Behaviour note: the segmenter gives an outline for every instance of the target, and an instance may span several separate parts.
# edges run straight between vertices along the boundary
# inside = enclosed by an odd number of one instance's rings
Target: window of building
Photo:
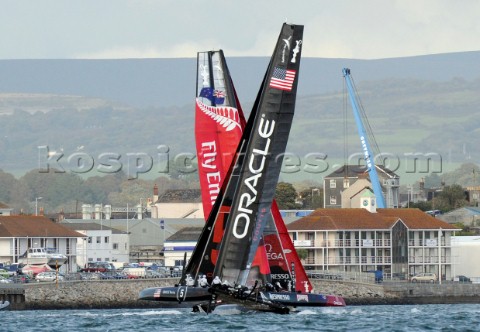
[[[119,248],[118,243],[113,243],[113,248],[114,250],[118,250],[118,246]]]
[[[175,266],[183,266],[184,262],[184,260],[175,260]]]
[[[108,262],[111,260],[109,258],[105,258],[105,261]]]
[[[101,243],[101,238],[102,237],[98,236],[96,238],[96,243],[99,244]]]
[[[349,180],[348,178],[344,178],[343,181],[343,188],[349,188]]]
[[[93,258],[88,258],[88,261],[91,262],[93,261]]]
[[[88,238],[87,242],[90,243],[92,243],[92,237],[88,237]]]
[[[336,180],[332,179],[330,181],[330,188],[336,188]]]
[[[104,243],[109,243],[109,238],[110,237],[106,236],[104,238]]]
[[[101,258],[97,258],[98,263],[99,262],[102,261]]]
[[[337,203],[336,196],[332,195],[331,197],[330,195],[330,204],[332,205],[336,205]]]

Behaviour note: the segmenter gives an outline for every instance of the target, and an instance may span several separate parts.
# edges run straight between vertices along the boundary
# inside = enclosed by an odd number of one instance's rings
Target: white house
[[[129,238],[128,233],[96,223],[87,222],[83,223],[69,223],[68,220],[64,220],[61,224],[86,236],[77,245],[77,263],[79,267],[83,267],[89,262],[101,261],[112,262],[122,262],[127,263],[129,262],[130,250]]]
[[[69,261],[60,268],[63,272],[76,271],[77,253],[77,242],[81,241],[84,235],[77,232],[52,221],[44,216],[16,215],[12,216],[0,216],[0,262],[7,263],[17,263],[20,256],[26,252],[28,248],[51,248],[58,252],[67,256]]]
[[[200,189],[167,190],[162,196],[158,197],[158,188],[154,187],[154,192],[153,201],[149,208],[151,211],[151,218],[204,218],[203,206]]]

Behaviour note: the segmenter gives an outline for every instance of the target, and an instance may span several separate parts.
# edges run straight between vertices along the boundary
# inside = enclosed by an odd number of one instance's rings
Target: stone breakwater
[[[55,283],[25,284],[25,302],[24,309],[63,309],[136,308],[158,307],[158,303],[150,301],[141,301],[137,299],[141,289],[152,287],[171,286],[178,280],[174,279],[160,279],[156,280],[124,280],[112,281],[108,280],[90,281],[78,281]],[[347,304],[370,303],[381,303],[383,299],[390,296],[384,292],[382,286],[363,284],[352,284],[326,281],[324,282],[314,282],[315,290],[321,293],[340,295],[347,299]]]
[[[149,280],[124,280],[112,281],[108,280],[90,281],[72,281],[57,283],[43,283],[25,284],[24,292],[25,302],[15,304],[14,309],[94,309],[119,308],[152,308],[159,307],[158,303],[151,301],[141,301],[137,299],[141,290],[151,287],[172,286],[178,279],[151,279]],[[319,281],[312,281],[316,293],[332,294],[344,297],[348,305],[387,304],[457,303],[480,303],[480,284],[450,284],[446,285],[401,283],[390,284],[386,283],[382,285],[335,281]],[[173,303],[176,307],[179,304]],[[184,304],[188,308],[190,305]]]

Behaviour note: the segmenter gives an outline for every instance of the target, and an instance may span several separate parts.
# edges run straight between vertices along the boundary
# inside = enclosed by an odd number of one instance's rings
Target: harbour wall
[[[154,279],[136,280],[122,280],[70,281],[57,283],[35,283],[7,288],[3,286],[0,289],[0,300],[10,300],[12,310],[63,309],[95,309],[118,308],[156,308],[160,306],[157,302],[136,300],[141,290],[151,287],[172,286],[178,279]],[[368,284],[340,281],[319,281],[312,281],[316,293],[333,294],[344,297],[348,305],[389,304],[416,304],[439,303],[480,303],[480,284],[463,284],[455,283],[439,285],[435,284],[392,283],[376,284]],[[178,307],[176,302],[171,305]],[[183,306],[190,307],[189,303]]]

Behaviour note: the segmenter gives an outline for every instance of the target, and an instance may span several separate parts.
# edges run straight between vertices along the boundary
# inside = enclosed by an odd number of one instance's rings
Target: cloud
[[[237,1],[197,0],[187,2],[168,0],[110,0],[100,1],[87,0],[67,6],[61,2],[49,2],[48,6],[40,1],[34,6],[21,1],[8,2],[6,9],[0,13],[0,38],[2,42],[0,58],[81,58],[94,59],[195,57],[197,51],[222,48],[230,56],[270,56],[281,25],[284,21],[305,25],[303,56],[311,57],[368,59],[478,50],[478,36],[480,32],[480,20],[476,17],[480,11],[480,1],[474,0],[370,0],[302,0],[295,3],[284,0],[242,0],[241,6]]]

